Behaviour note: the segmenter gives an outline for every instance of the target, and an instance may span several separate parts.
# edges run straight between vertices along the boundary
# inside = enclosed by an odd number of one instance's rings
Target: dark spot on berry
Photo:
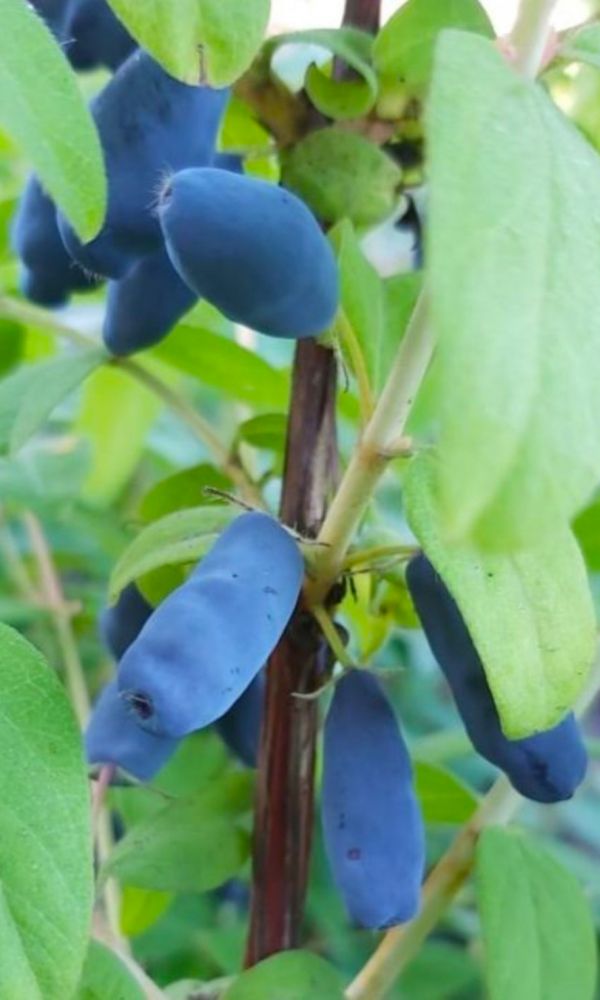
[[[142,692],[132,692],[127,694],[127,702],[134,713],[141,719],[145,721],[151,718],[154,714],[154,707],[152,699],[147,695]]]

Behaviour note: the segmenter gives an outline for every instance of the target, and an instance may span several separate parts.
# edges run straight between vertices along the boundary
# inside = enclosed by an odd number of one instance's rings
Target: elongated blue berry
[[[527,798],[544,803],[552,803],[570,798],[585,776],[587,765],[587,755],[577,722],[572,713],[550,730],[519,740],[509,741],[502,731],[498,714],[486,677],[483,665],[456,603],[429,560],[422,554],[410,561],[407,570],[407,583],[418,615],[432,651],[445,675],[471,741],[480,754],[506,773],[514,787]]]
[[[325,724],[322,814],[325,846],[335,882],[350,916],[359,926],[374,929],[386,928],[411,919],[418,910],[425,855],[423,823],[413,788],[410,758],[392,709],[377,680],[365,671],[354,670],[348,672],[337,684]]]
[[[31,4],[36,10],[51,31],[56,35],[60,35],[68,0],[30,0]]]
[[[148,348],[161,340],[189,310],[197,300],[197,296],[183,281],[173,267],[165,249],[161,249],[139,259],[126,276],[119,281],[112,281],[109,286],[103,336],[106,347],[115,355],[126,355]]]
[[[271,516],[259,513],[247,513],[234,520],[186,582],[166,598],[156,610],[120,662],[119,687],[137,713],[140,723],[153,731],[177,737],[206,726],[223,716],[246,690],[274,649],[294,610],[303,580],[303,563],[297,544]]]
[[[313,336],[324,331],[332,322],[338,306],[338,281],[336,261],[331,247],[308,208],[293,194],[265,181],[214,168],[184,170],[173,177],[161,197],[159,213],[168,252],[175,267],[188,285],[232,320],[270,335],[294,338]]]
[[[67,0],[62,20],[60,32],[64,50],[74,68],[78,70],[89,70],[102,65],[113,70],[119,67],[136,48],[136,44],[124,26],[115,15],[106,0]]]
[[[72,291],[83,291],[93,289],[96,285],[71,258],[65,250],[56,223],[56,210],[52,201],[44,192],[37,178],[33,174],[28,180],[12,223],[11,236],[13,249],[21,261],[21,290],[26,297],[41,305],[51,307],[63,305]]]
[[[89,243],[83,245],[64,216],[58,216],[61,235],[70,254],[91,272],[117,279],[124,276],[139,256],[160,249],[162,242],[160,227],[154,209],[160,185],[171,172],[211,162],[218,128],[228,99],[228,91],[184,84],[171,77],[145,52],[139,51],[131,55],[92,104],[92,112],[102,143],[109,185],[107,214],[101,233]]]
[[[178,747],[180,741],[155,735],[141,728],[134,714],[119,693],[116,680],[112,680],[103,690],[95,706],[85,734],[85,746],[88,763],[101,765],[113,764],[141,781],[149,781],[160,771]]]
[[[217,730],[225,743],[233,753],[243,763],[250,767],[255,767],[257,761],[266,685],[264,673],[260,672],[241,696],[223,716],[217,720],[216,725]]]
[[[138,636],[142,628],[153,612],[153,608],[145,599],[135,584],[131,583],[124,588],[120,594],[116,604],[105,609],[102,613],[100,619],[100,631],[103,642],[118,662],[129,647]]]

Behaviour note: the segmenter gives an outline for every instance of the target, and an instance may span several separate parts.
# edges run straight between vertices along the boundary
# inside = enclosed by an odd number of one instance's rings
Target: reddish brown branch
[[[312,839],[314,762],[318,717],[317,702],[294,698],[295,693],[307,693],[319,686],[319,669],[323,653],[322,637],[312,618],[299,610],[268,665],[267,695],[258,773],[254,847],[254,883],[247,962],[253,964],[270,954],[299,945]],[[297,345],[281,513],[282,520],[307,536],[314,536],[320,527],[337,470],[335,419],[336,365],[333,353],[308,340]]]
[[[327,650],[315,621],[300,608],[270,659],[267,671],[267,691],[259,760],[254,825],[253,886],[246,964],[251,966],[272,953],[299,946],[311,852],[313,826],[314,768],[318,720],[317,702],[293,697],[297,693],[310,693],[320,686]],[[337,477],[336,402],[336,361],[332,352],[307,339],[297,345],[288,432],[281,513],[282,520],[309,538],[318,534]],[[379,25],[380,0],[347,0],[344,22],[375,32]]]
[[[343,22],[346,25],[350,25],[358,27],[375,35],[379,29],[380,23],[380,0],[346,0],[345,12]]]

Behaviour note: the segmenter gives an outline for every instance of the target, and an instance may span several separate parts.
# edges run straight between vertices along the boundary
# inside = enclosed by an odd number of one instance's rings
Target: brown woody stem
[[[318,722],[318,701],[293,696],[314,692],[321,686],[328,647],[316,620],[300,606],[269,662],[267,672],[267,692],[259,758],[254,830],[253,887],[246,964],[251,965],[276,952],[299,946],[312,844],[314,791],[314,769]],[[307,537],[316,537],[321,528],[338,476],[336,421],[337,368],[334,353],[307,339],[297,344],[288,431],[281,512],[281,520]],[[347,0],[343,23],[375,31],[379,25],[380,0]]]
[[[380,0],[346,0],[345,12],[343,21],[345,25],[351,25],[360,28],[375,35],[379,29],[380,23]]]
[[[270,660],[267,675],[267,693],[260,753],[255,811],[254,879],[247,961],[250,966],[270,954],[299,945],[310,858],[313,825],[314,765],[318,718],[318,702],[294,697],[294,693],[309,693],[319,687],[324,640],[314,619],[300,608]],[[307,536],[315,536],[321,525],[337,471],[337,455],[335,421],[336,365],[334,354],[309,340],[298,344],[295,361],[281,515],[283,521]]]

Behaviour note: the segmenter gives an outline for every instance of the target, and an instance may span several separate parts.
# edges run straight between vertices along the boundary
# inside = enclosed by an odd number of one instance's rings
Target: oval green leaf
[[[477,796],[459,779],[446,769],[423,761],[416,761],[414,767],[415,788],[421,807],[424,819],[427,823],[448,824],[463,824],[470,818],[478,804]]]
[[[230,85],[246,71],[258,51],[265,35],[270,13],[270,0],[179,0],[178,4],[169,0],[109,0],[111,6],[138,42],[154,56],[170,74],[190,84],[206,82],[215,87]]]
[[[448,28],[461,29],[493,38],[496,33],[484,8],[477,0],[408,0],[389,20],[382,28],[374,44],[374,59],[377,70],[385,77],[405,80],[409,85],[419,86],[427,83],[432,73],[435,46],[440,32]]]
[[[173,513],[150,524],[137,536],[121,557],[114,568],[109,585],[109,599],[114,602],[127,584],[159,567],[197,562],[214,543],[221,532],[239,513],[234,508],[222,505],[207,505]]]
[[[168,892],[203,892],[217,887],[237,873],[249,856],[250,845],[248,835],[239,822],[250,807],[252,799],[252,780],[249,774],[230,774],[208,789],[204,789],[190,798],[176,800],[135,825],[117,845],[102,869],[102,877],[113,875],[126,885]]]
[[[102,151],[96,129],[67,61],[43,22],[29,5],[21,0],[0,0],[0,125],[22,146],[46,189],[85,242],[91,240],[101,228],[106,208],[107,190]]]
[[[325,73],[314,63],[308,68],[304,82],[305,88],[315,107],[329,117],[339,120],[358,117],[367,114],[377,101],[378,81],[371,64],[373,41],[371,34],[350,27],[338,29],[317,29],[280,35],[270,40],[265,49],[265,55],[268,59],[279,46],[286,44],[316,45],[328,50],[354,72],[359,79],[345,80],[335,79]]]
[[[317,955],[303,951],[288,951],[268,958],[244,973],[225,991],[222,1000],[317,1000],[344,1000],[343,982],[341,976],[334,968]]]
[[[440,502],[446,534],[457,539],[475,537],[485,547],[511,551],[551,536],[584,505],[600,479],[600,282],[600,215],[590,208],[600,204],[600,158],[536,83],[519,79],[490,42],[474,35],[447,31],[440,40],[431,90],[428,127],[430,193],[428,263],[432,322],[438,341],[434,375],[442,460],[439,469]]]
[[[490,828],[479,839],[476,857],[476,887],[484,934],[487,987],[490,1000],[562,1000],[573,997],[579,1000],[594,1000],[597,966],[594,923],[589,904],[575,877],[528,837],[519,832]]]
[[[78,728],[61,685],[40,654],[12,629],[0,624],[0,755],[3,761],[0,782],[0,996],[17,1000],[64,1000],[75,991],[87,950],[93,900],[92,842],[89,791]]]

